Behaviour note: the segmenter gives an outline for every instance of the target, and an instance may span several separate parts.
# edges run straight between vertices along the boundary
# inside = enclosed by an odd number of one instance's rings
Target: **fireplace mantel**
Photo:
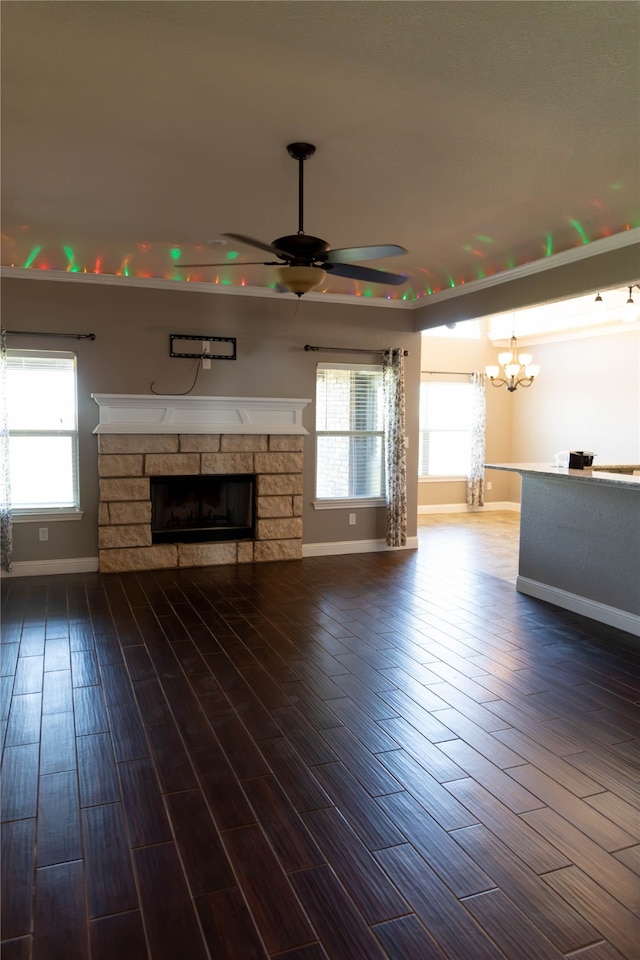
[[[91,394],[100,409],[100,421],[94,432],[100,434],[254,434],[304,435],[309,432],[302,426],[302,412],[311,401],[306,399],[147,395]]]

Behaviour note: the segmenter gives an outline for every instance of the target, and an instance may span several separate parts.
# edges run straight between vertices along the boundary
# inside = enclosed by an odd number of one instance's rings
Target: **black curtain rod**
[[[462,371],[441,371],[425,370],[420,373],[433,375],[464,376],[472,376],[474,372]]]
[[[313,351],[355,353],[365,353],[369,354],[376,353],[382,353],[383,349],[370,348],[372,349],[357,348],[329,347],[305,344],[304,351]],[[403,354],[405,357],[409,356],[409,351],[404,349]]]
[[[78,340],[85,339],[94,340],[96,339],[96,335],[92,333],[88,334],[79,334],[59,333],[24,331],[16,331],[6,330],[7,335],[35,336],[44,337],[69,338]]]

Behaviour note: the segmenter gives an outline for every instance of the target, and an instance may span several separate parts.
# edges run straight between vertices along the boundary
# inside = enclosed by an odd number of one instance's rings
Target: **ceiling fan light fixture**
[[[277,268],[276,272],[279,284],[283,286],[299,297],[320,285],[324,280],[327,272],[317,267],[309,266],[285,266]]]

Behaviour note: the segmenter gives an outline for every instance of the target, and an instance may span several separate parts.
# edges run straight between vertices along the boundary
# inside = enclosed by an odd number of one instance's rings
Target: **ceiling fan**
[[[325,240],[305,234],[303,223],[304,191],[304,162],[315,154],[316,148],[313,144],[296,142],[287,146],[288,154],[298,162],[298,230],[296,234],[278,238],[269,244],[245,235],[236,233],[225,233],[221,235],[275,255],[279,260],[230,263],[205,263],[193,264],[179,263],[174,266],[183,268],[258,265],[273,265],[278,267],[277,274],[280,288],[290,291],[299,297],[320,285],[328,274],[360,281],[394,285],[404,284],[408,278],[403,275],[360,266],[352,262],[397,256],[408,252],[405,248],[394,244],[370,245],[355,247],[331,249]]]

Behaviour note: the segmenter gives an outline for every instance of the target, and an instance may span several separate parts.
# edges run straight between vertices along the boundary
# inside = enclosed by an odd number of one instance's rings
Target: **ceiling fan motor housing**
[[[319,238],[302,234],[281,237],[274,241],[272,245],[275,249],[290,255],[290,265],[309,265],[318,260],[324,260],[329,248],[329,243]]]

